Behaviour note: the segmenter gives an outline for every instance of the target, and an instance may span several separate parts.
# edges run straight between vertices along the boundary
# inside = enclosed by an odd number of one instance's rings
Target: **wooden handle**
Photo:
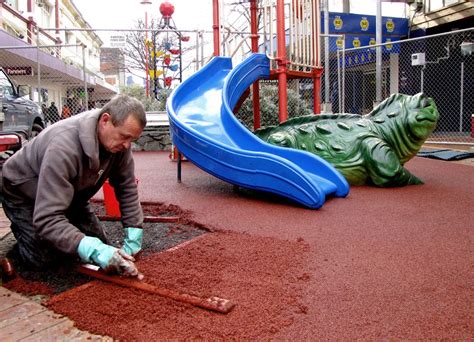
[[[132,278],[127,278],[119,276],[108,275],[96,267],[91,265],[82,265],[77,269],[80,273],[108,282],[120,285],[126,287],[133,288],[164,297],[173,299],[181,302],[186,303],[209,310],[223,313],[227,313],[231,311],[235,305],[230,300],[217,297],[204,298],[182,293],[168,289],[161,288]]]

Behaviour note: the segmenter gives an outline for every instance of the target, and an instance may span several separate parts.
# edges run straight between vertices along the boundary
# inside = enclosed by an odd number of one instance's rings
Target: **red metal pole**
[[[59,34],[59,30],[58,30],[60,27],[60,20],[59,15],[60,17],[59,8],[59,0],[56,0],[55,3],[55,19],[56,37],[58,40]]]
[[[149,57],[148,48],[149,50],[148,43],[148,18],[147,11],[145,11],[145,30],[146,28],[145,35],[146,36],[145,43],[145,59],[146,79],[146,96],[148,99],[149,95]],[[154,53],[156,53],[155,48],[153,45],[153,49]],[[156,75],[153,76],[156,77]]]
[[[286,50],[285,27],[284,0],[277,0],[277,50],[278,48],[277,56],[278,70],[279,102],[279,121],[281,122],[286,121],[288,117],[287,98],[287,67]]]
[[[258,52],[258,33],[257,10],[257,0],[251,0],[250,8],[251,20],[251,46],[254,53]],[[259,93],[259,82],[257,81],[252,84],[253,101],[254,123],[254,130],[260,128],[261,124],[260,108]]]
[[[313,78],[313,111],[316,115],[321,113],[320,102],[320,93],[321,87],[320,80],[321,72],[317,72],[317,73]],[[312,72],[314,73],[317,71],[315,70]]]
[[[32,16],[30,16],[28,17],[27,28],[27,40],[28,44],[32,44],[33,38],[32,40],[32,36],[34,20]],[[28,0],[27,3],[27,11],[28,13],[32,13],[33,9],[33,6],[32,1],[34,0]]]
[[[59,0],[56,0],[55,3],[55,27],[56,29],[55,42],[57,45],[61,45],[60,33],[58,29],[60,28],[60,17],[59,4]],[[61,51],[60,47],[57,47],[56,50],[56,56],[59,57],[60,57],[61,53]]]
[[[220,25],[219,16],[219,0],[213,0],[213,28],[214,48],[214,56],[219,56],[220,54],[220,40],[219,29]]]

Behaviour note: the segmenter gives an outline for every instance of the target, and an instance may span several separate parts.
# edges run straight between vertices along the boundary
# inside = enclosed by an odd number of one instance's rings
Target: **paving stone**
[[[32,315],[13,324],[0,329],[0,341],[17,341],[21,339],[29,336],[56,325],[62,323],[68,319],[64,318],[58,318],[62,316],[60,316],[48,311],[43,311],[33,315]]]
[[[70,342],[75,341],[113,341],[113,339],[96,335],[93,335],[87,332],[82,331],[74,327],[72,321],[67,320],[63,322],[50,327],[39,332],[31,335],[21,340],[23,342],[36,342],[43,341],[47,342],[52,341],[66,341]]]
[[[46,310],[46,308],[34,302],[28,301],[17,305],[15,305],[0,312],[0,329],[5,327],[16,323],[24,319],[26,319],[30,316],[34,315]]]
[[[28,298],[22,296],[6,289],[2,287],[0,287],[0,312],[4,310],[8,309],[13,306],[21,304],[28,301]]]

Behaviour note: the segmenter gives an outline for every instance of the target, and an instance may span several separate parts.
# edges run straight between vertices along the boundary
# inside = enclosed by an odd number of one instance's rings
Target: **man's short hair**
[[[112,123],[116,126],[123,124],[129,116],[134,117],[140,124],[143,129],[146,125],[147,121],[146,118],[146,114],[142,103],[135,98],[131,97],[127,95],[118,95],[114,97],[107,103],[104,106],[101,110],[100,114],[109,113],[111,116]]]

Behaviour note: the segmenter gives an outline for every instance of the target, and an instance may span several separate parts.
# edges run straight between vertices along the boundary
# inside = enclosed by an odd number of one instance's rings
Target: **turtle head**
[[[432,99],[421,93],[412,96],[403,94],[393,94],[367,115],[374,123],[386,142],[390,145],[403,163],[412,158],[421,147],[424,142],[434,130],[439,116],[435,103]]]
[[[433,100],[422,93],[420,93],[408,98],[406,102],[407,120],[409,129],[411,134],[418,139],[424,140],[432,133],[436,126],[439,117],[439,113]]]

